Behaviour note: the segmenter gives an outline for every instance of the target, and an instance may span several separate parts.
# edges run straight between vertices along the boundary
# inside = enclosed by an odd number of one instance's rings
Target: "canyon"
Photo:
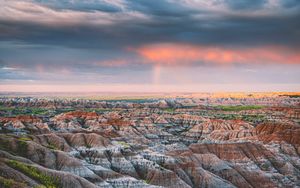
[[[107,188],[122,187],[166,187],[175,188],[208,187],[240,187],[244,188],[265,187],[300,187],[300,97],[273,94],[275,95],[260,96],[246,95],[241,97],[203,96],[191,96],[184,98],[160,98],[104,100],[80,98],[26,97],[0,97],[0,187],[49,187],[84,188],[103,187]]]

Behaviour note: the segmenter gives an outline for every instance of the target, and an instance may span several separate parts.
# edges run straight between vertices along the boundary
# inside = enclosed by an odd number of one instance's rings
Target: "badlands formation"
[[[228,188],[238,187],[245,188],[253,188],[296,187],[300,186],[300,96],[275,95],[255,97],[249,94],[243,97],[203,97],[127,100],[112,100],[108,101],[91,99],[58,98],[4,97],[0,98],[0,187],[11,187],[15,188],[32,187],[94,188],[99,187],[109,188],[130,187],[154,187],[189,188],[193,187]]]

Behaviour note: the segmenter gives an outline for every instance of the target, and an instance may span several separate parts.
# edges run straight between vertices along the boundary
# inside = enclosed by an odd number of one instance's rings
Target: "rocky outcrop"
[[[6,117],[0,117],[0,187],[8,182],[14,187],[35,187],[39,186],[58,187],[105,187],[109,188],[120,187],[179,187],[241,187],[245,188],[262,187],[298,187],[300,177],[300,141],[299,121],[297,114],[298,106],[261,107],[257,109],[250,106],[246,108],[227,106],[224,111],[221,106],[204,106],[208,104],[272,104],[271,98],[261,99],[208,98],[202,99],[165,99],[142,102],[114,101],[116,102],[85,100],[43,100],[29,99],[24,101],[20,99],[10,99],[4,100],[0,98],[0,102],[10,107],[17,101],[20,107],[42,107],[52,108],[48,112],[38,115]],[[275,105],[282,104],[287,105],[296,104],[297,99],[289,100],[285,98],[277,101]],[[68,108],[74,108],[74,111],[66,112]]]
[[[259,140],[266,142],[275,142],[275,141],[279,142],[283,141],[294,145],[300,145],[300,126],[298,125],[289,124],[277,123],[265,123],[258,125],[255,129],[255,131]]]

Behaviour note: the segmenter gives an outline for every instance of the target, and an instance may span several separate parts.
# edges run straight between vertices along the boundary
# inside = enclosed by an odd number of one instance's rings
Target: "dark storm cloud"
[[[196,13],[196,10],[192,7],[184,7],[181,5],[170,1],[160,0],[150,0],[152,1],[146,0],[138,0],[140,1],[132,0],[128,0],[128,5],[132,11],[133,10],[143,12],[143,13],[164,18],[165,17],[187,17],[194,13]]]
[[[69,10],[85,11],[89,12],[98,11],[109,12],[114,13],[112,12],[117,12],[121,11],[121,8],[116,5],[107,3],[108,2],[102,1],[87,1],[77,0],[73,1],[59,0],[35,0],[35,2],[40,3],[44,5],[48,6],[54,9],[64,10],[68,9]]]
[[[236,10],[253,9],[259,9],[263,7],[267,2],[267,0],[237,0],[239,1],[235,0],[225,0],[225,1],[229,7]]]
[[[282,6],[287,7],[285,8],[290,8],[299,7],[300,5],[300,1],[298,0],[281,0],[280,2]]]
[[[40,20],[34,20],[30,19],[26,20],[1,17],[0,26],[0,39],[7,41],[19,41],[36,44],[42,44],[64,46],[75,48],[121,49],[130,46],[135,46],[158,42],[185,42],[206,44],[213,45],[236,45],[240,46],[255,45],[282,45],[299,47],[300,39],[299,33],[300,25],[300,14],[295,11],[295,6],[299,4],[295,1],[290,0],[283,3],[276,13],[272,12],[269,15],[251,14],[251,12],[243,14],[230,14],[233,12],[224,13],[220,10],[210,10],[209,7],[194,7],[187,4],[162,0],[158,1],[156,0],[152,1],[144,0],[136,1],[131,0],[127,1],[118,1],[120,6],[102,1],[75,1],[75,3],[70,3],[70,1],[38,1],[48,9],[53,10],[62,15],[62,18],[69,16],[65,21],[67,23],[72,19],[73,24],[65,24],[58,19],[48,23],[46,18],[39,12],[35,14],[41,16]],[[235,10],[254,9],[261,9],[266,4],[265,0],[238,1],[228,0],[223,1],[215,1],[216,6],[221,3]],[[76,15],[72,14],[85,13],[87,10],[89,18],[84,19],[85,15],[81,21],[76,22]],[[126,13],[138,13],[146,19],[138,19]],[[93,11],[106,13],[102,18],[96,15],[93,18]],[[285,14],[291,6],[296,13]],[[98,24],[102,21],[109,21],[112,23],[106,24]],[[70,16],[64,11],[73,11]],[[26,9],[26,14],[30,11]]]

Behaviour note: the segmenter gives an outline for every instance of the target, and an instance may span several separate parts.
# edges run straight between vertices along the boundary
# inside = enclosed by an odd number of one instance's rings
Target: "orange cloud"
[[[224,64],[237,63],[279,63],[296,64],[300,64],[300,54],[295,51],[292,51],[286,48],[270,46],[264,47],[251,48],[233,49],[221,47],[211,47],[198,45],[178,44],[157,44],[144,46],[134,50],[140,55],[149,61],[148,62],[156,64],[171,65],[181,65],[195,63],[199,62],[210,63]]]

